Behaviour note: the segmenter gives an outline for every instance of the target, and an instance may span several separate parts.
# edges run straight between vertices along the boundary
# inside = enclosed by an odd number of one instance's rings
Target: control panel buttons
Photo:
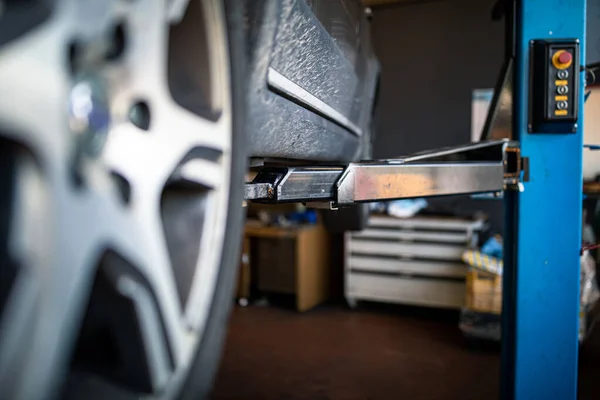
[[[560,85],[562,86],[557,86],[556,90],[559,95],[564,95],[568,93],[568,87],[564,85]]]
[[[577,123],[579,111],[579,63],[579,42],[574,39],[554,39],[538,39],[530,42],[530,58],[529,81],[531,85],[529,91],[528,132],[535,133],[571,134],[577,131]]]
[[[572,54],[568,51],[564,50],[558,50],[553,54],[552,59],[552,63],[555,68],[562,70],[569,68],[572,64],[573,58]]]

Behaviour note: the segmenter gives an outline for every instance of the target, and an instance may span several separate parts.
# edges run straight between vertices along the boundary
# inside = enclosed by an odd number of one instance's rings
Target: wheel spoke
[[[138,99],[148,101],[151,115],[150,133],[162,140],[188,143],[189,147],[202,147],[226,152],[230,150],[230,136],[231,127],[228,88],[228,82],[224,73],[228,68],[215,61],[210,64],[210,76],[214,78],[212,94],[209,102],[214,105],[215,110],[208,116],[200,116],[184,108],[175,101],[169,89],[167,62],[169,54],[168,43],[169,27],[167,23],[169,19],[163,3],[158,0],[148,0],[141,2],[131,12],[130,28],[133,51],[124,60],[127,70],[136,71],[135,75],[127,76],[126,82],[119,82],[120,97],[128,100],[119,100],[122,116],[128,112],[124,105]],[[212,7],[208,7],[211,15],[205,16],[203,21],[195,21],[195,23],[215,23],[211,18],[215,12]],[[223,57],[221,45],[218,51],[214,51],[215,55]],[[202,93],[191,92],[191,97],[201,97]],[[173,8],[186,8],[174,3]],[[219,47],[209,42],[209,47]],[[190,53],[188,57],[195,56]],[[206,7],[208,2],[203,2]]]
[[[139,234],[144,244],[139,250],[144,252],[140,255],[144,261],[140,265],[136,265],[149,282],[155,293],[161,309],[163,319],[174,350],[176,364],[181,361],[183,349],[180,348],[183,326],[180,307],[177,298],[177,291],[169,259],[159,213],[159,202],[158,198],[153,199],[149,196],[142,199],[142,203],[138,204],[135,211],[135,222],[139,229]]]
[[[171,140],[180,140],[189,143],[195,147],[207,148],[217,150],[225,153],[230,151],[230,141],[229,132],[231,128],[229,115],[221,115],[217,121],[213,121],[200,117],[176,104],[171,99],[165,99],[160,105],[160,112],[157,118],[155,130]]]
[[[115,218],[103,197],[91,194],[83,198],[70,190],[67,182],[63,182],[63,190],[59,190],[60,183],[54,184],[48,203],[52,220],[63,221],[59,224],[53,223],[46,227],[38,226],[37,229],[48,229],[49,251],[46,258],[37,261],[31,260],[26,264],[21,287],[32,291],[21,298],[35,298],[34,316],[29,322],[30,334],[26,353],[21,355],[27,373],[39,377],[39,385],[27,385],[24,381],[20,388],[22,398],[38,398],[43,393],[53,388],[54,380],[66,366],[64,356],[70,349],[75,338],[78,323],[83,313],[98,257],[102,252],[106,237],[110,235],[112,229],[122,231],[128,228],[124,220]],[[36,192],[29,192],[27,196],[36,196]]]
[[[154,391],[160,391],[168,381],[172,370],[169,359],[169,352],[165,338],[163,337],[161,321],[151,294],[148,288],[128,276],[119,277],[117,284],[118,291],[124,296],[128,298],[134,303],[137,316],[139,321],[141,334],[144,347],[148,361],[148,366],[151,377],[152,387]]]
[[[182,180],[200,185],[213,189],[219,187],[223,182],[223,171],[220,165],[214,162],[202,159],[192,159],[181,165],[176,174],[181,177]]]
[[[71,202],[66,162],[71,148],[64,110],[68,98],[69,78],[64,68],[69,24],[60,12],[36,29],[0,49],[0,92],[6,94],[0,98],[0,123],[3,137],[16,142],[28,149],[29,155],[19,154],[17,173],[14,177],[16,184],[14,193],[3,193],[4,196],[14,196],[16,207],[14,211],[10,245],[19,265],[18,277],[11,292],[13,296],[3,318],[6,323],[3,328],[0,352],[1,369],[8,360],[18,361],[27,374],[14,377],[7,385],[17,398],[38,398],[50,388],[65,366],[64,355],[74,334],[76,320],[83,307],[80,299],[85,298],[86,280],[90,273],[90,257],[93,249],[91,238],[97,230],[81,225],[82,220],[70,219],[80,211],[81,204]],[[16,354],[10,347],[13,339],[22,334],[17,360],[11,358]],[[23,381],[30,373],[39,378],[35,386]],[[71,246],[62,245],[73,239]],[[2,374],[2,379],[13,376]],[[23,85],[24,76],[28,85]]]
[[[172,22],[179,22],[183,17],[187,8],[189,0],[172,0],[168,11],[169,21]]]
[[[67,123],[64,117],[64,110],[68,89],[68,77],[60,66],[64,62],[66,35],[64,26],[59,18],[54,18],[31,33],[0,49],[0,93],[5,93],[0,98],[0,124],[3,128],[2,134],[30,148],[37,157],[42,157],[42,162],[54,162],[58,158],[65,156]],[[27,85],[23,86],[23,76],[27,77]]]
[[[169,176],[184,152],[176,143],[163,146],[157,139],[147,136],[144,132],[129,124],[121,124],[110,131],[109,137],[103,155],[104,164],[112,171],[117,172],[128,180],[134,186],[134,196],[137,191],[144,195],[149,193],[155,196]]]

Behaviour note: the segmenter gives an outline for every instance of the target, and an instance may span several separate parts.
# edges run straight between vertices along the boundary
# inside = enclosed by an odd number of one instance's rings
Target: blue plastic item
[[[301,212],[293,212],[285,215],[285,218],[289,221],[294,222],[300,224],[315,224],[317,221],[317,215],[316,211],[311,209],[306,210]]]
[[[499,258],[503,258],[503,242],[500,236],[496,235],[487,240],[481,248],[481,252],[492,257]]]

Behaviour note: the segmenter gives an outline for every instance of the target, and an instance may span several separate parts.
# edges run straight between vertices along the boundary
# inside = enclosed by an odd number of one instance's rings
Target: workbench
[[[249,220],[246,225],[238,291],[238,296],[250,296],[251,279],[255,279],[255,287],[261,293],[271,293],[295,295],[295,306],[298,311],[306,311],[327,300],[330,292],[330,272],[329,237],[325,229],[320,224],[312,225],[302,225],[290,227],[270,226],[264,226],[260,222]]]

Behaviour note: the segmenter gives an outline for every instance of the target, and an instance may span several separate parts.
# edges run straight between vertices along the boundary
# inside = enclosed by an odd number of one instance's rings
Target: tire
[[[9,277],[0,284],[0,383],[2,398],[32,400],[51,398],[78,399],[201,399],[207,397],[218,365],[233,297],[244,219],[242,204],[246,161],[244,135],[245,93],[245,55],[243,45],[243,12],[235,0],[183,0],[97,1],[57,0],[50,15],[36,26],[0,45],[0,92],[7,94],[0,101],[0,152],[3,166],[0,199],[0,276]]]
[[[230,250],[223,253],[218,284],[206,331],[199,347],[197,356],[181,396],[181,400],[194,400],[207,398],[218,368],[222,352],[223,342],[225,338],[237,279],[245,210],[241,206],[243,198],[243,185],[247,168],[247,156],[244,151],[245,147],[244,123],[246,110],[245,103],[246,96],[243,76],[246,76],[246,63],[242,32],[243,18],[241,7],[235,7],[236,0],[229,0],[225,2],[231,60],[232,91],[234,119],[234,154],[232,171],[236,172],[236,180],[232,179],[232,185],[230,191],[229,217],[227,223],[228,228],[225,240],[226,248]]]

